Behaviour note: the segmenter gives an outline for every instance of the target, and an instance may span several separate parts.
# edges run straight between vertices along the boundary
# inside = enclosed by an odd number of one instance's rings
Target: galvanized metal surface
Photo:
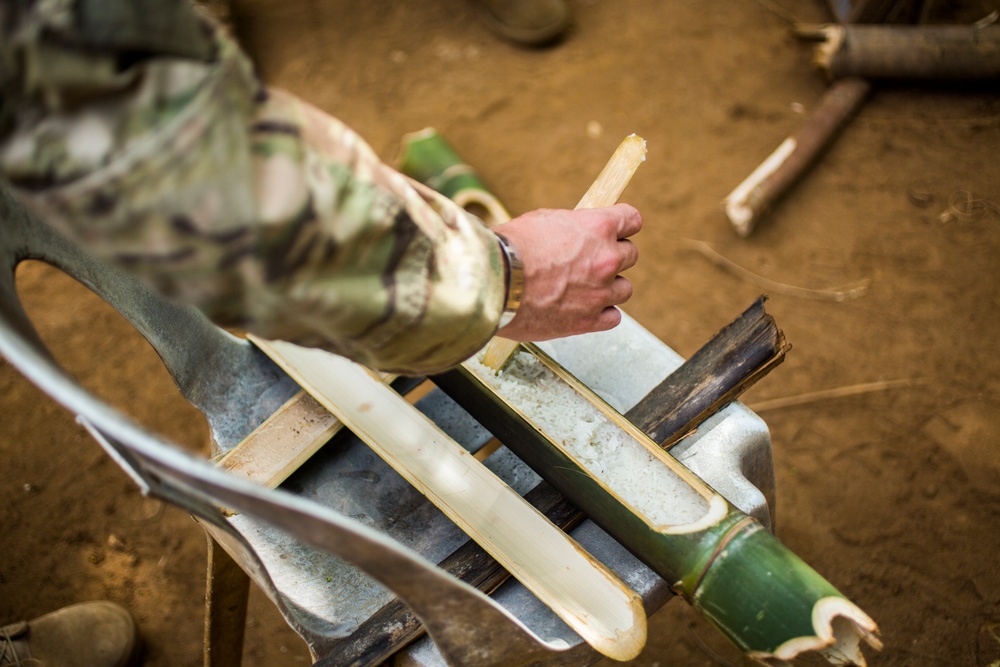
[[[209,324],[197,311],[169,305],[124,274],[93,261],[21,210],[0,188],[0,353],[57,401],[76,414],[144,491],[189,510],[253,577],[318,657],[396,593],[420,615],[432,636],[413,645],[404,657],[413,664],[589,664],[599,657],[516,581],[509,581],[490,599],[445,575],[433,565],[467,539],[460,531],[353,436],[340,437],[308,462],[277,491],[269,491],[237,479],[147,433],[87,393],[56,366],[35,334],[13,291],[13,270],[26,257],[45,259],[79,279],[112,304],[148,338],[188,399],[208,416],[219,450],[229,450],[298,389],[294,383],[257,349]],[[724,409],[672,453],[737,506],[770,525],[774,484],[768,432],[762,421],[739,404]],[[545,349],[621,412],[629,409],[683,360],[629,317],[624,324],[612,332],[554,342]],[[668,586],[592,523],[586,521],[571,534],[643,596],[648,611],[656,609],[670,597]],[[435,391],[418,405],[469,450],[477,449],[491,437],[445,395]],[[504,448],[486,462],[506,482],[522,493],[534,485],[538,477]],[[238,515],[225,517],[218,507],[234,509]]]

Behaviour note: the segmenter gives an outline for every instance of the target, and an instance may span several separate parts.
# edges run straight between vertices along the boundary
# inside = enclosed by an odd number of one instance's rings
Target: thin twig
[[[857,299],[866,294],[870,284],[870,280],[865,278],[837,288],[815,289],[800,287],[777,282],[754,273],[748,270],[725,257],[704,242],[692,239],[685,239],[685,245],[697,251],[716,265],[770,292],[784,295],[817,300],[840,302]]]
[[[922,378],[864,383],[784,397],[759,401],[748,406],[753,412],[760,412],[799,406],[806,404],[854,396],[902,387],[907,387],[925,383],[929,380]]]

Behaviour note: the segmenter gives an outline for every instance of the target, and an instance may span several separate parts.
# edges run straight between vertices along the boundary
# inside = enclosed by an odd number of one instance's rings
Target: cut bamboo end
[[[711,556],[685,576],[683,587],[693,606],[710,620],[754,661],[766,665],[786,665],[791,659],[813,652],[834,664],[865,667],[866,661],[861,649],[862,641],[877,651],[881,649],[877,626],[871,618],[770,533],[757,524],[735,525]]]
[[[600,208],[615,205],[627,187],[637,169],[645,159],[647,151],[646,141],[641,137],[633,133],[623,140],[596,179],[577,205],[575,209]],[[507,363],[519,346],[516,342],[500,338],[495,338],[488,344],[483,362],[487,367],[498,373]]]
[[[760,215],[770,203],[771,194],[763,186],[786,162],[796,149],[797,143],[795,139],[790,137],[781,143],[777,149],[725,198],[724,205],[726,213],[735,231],[742,237],[747,237],[753,230]]]
[[[874,650],[882,650],[882,641],[877,637],[878,628],[874,621],[858,607],[845,598],[833,596],[818,600],[813,609],[813,635],[788,640],[772,653],[750,653],[749,657],[763,664],[783,664],[809,653],[815,653],[822,656],[829,662],[840,665],[853,665],[865,667],[867,663],[861,648],[862,641]]]

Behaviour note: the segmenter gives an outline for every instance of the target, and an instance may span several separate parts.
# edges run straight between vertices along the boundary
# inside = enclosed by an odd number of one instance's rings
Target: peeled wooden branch
[[[1000,26],[890,26],[868,25],[828,25],[815,30],[824,39],[815,52],[815,62],[830,78],[859,77],[874,79],[947,80],[979,80],[1000,78]]]
[[[743,237],[749,236],[762,216],[787,192],[820,155],[863,102],[872,87],[866,80],[857,78],[844,78],[833,83],[821,99],[817,108],[794,134],[785,139],[776,150],[724,199],[725,212],[736,232]]]

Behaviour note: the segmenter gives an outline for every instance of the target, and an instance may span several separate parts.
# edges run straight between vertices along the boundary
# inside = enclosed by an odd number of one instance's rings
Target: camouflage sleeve
[[[263,87],[233,40],[200,16],[178,26],[150,58],[148,45],[96,40],[80,18],[95,0],[57,1],[0,0],[0,174],[24,203],[46,221],[96,255],[128,269],[168,297],[196,305],[218,324],[330,350],[382,370],[418,374],[454,366],[482,347],[496,329],[505,298],[503,260],[494,234],[463,210],[387,167],[355,133],[327,114],[286,93]],[[174,7],[178,16],[194,17],[187,4],[154,0],[153,5]],[[116,0],[104,4],[127,6],[136,0]]]

